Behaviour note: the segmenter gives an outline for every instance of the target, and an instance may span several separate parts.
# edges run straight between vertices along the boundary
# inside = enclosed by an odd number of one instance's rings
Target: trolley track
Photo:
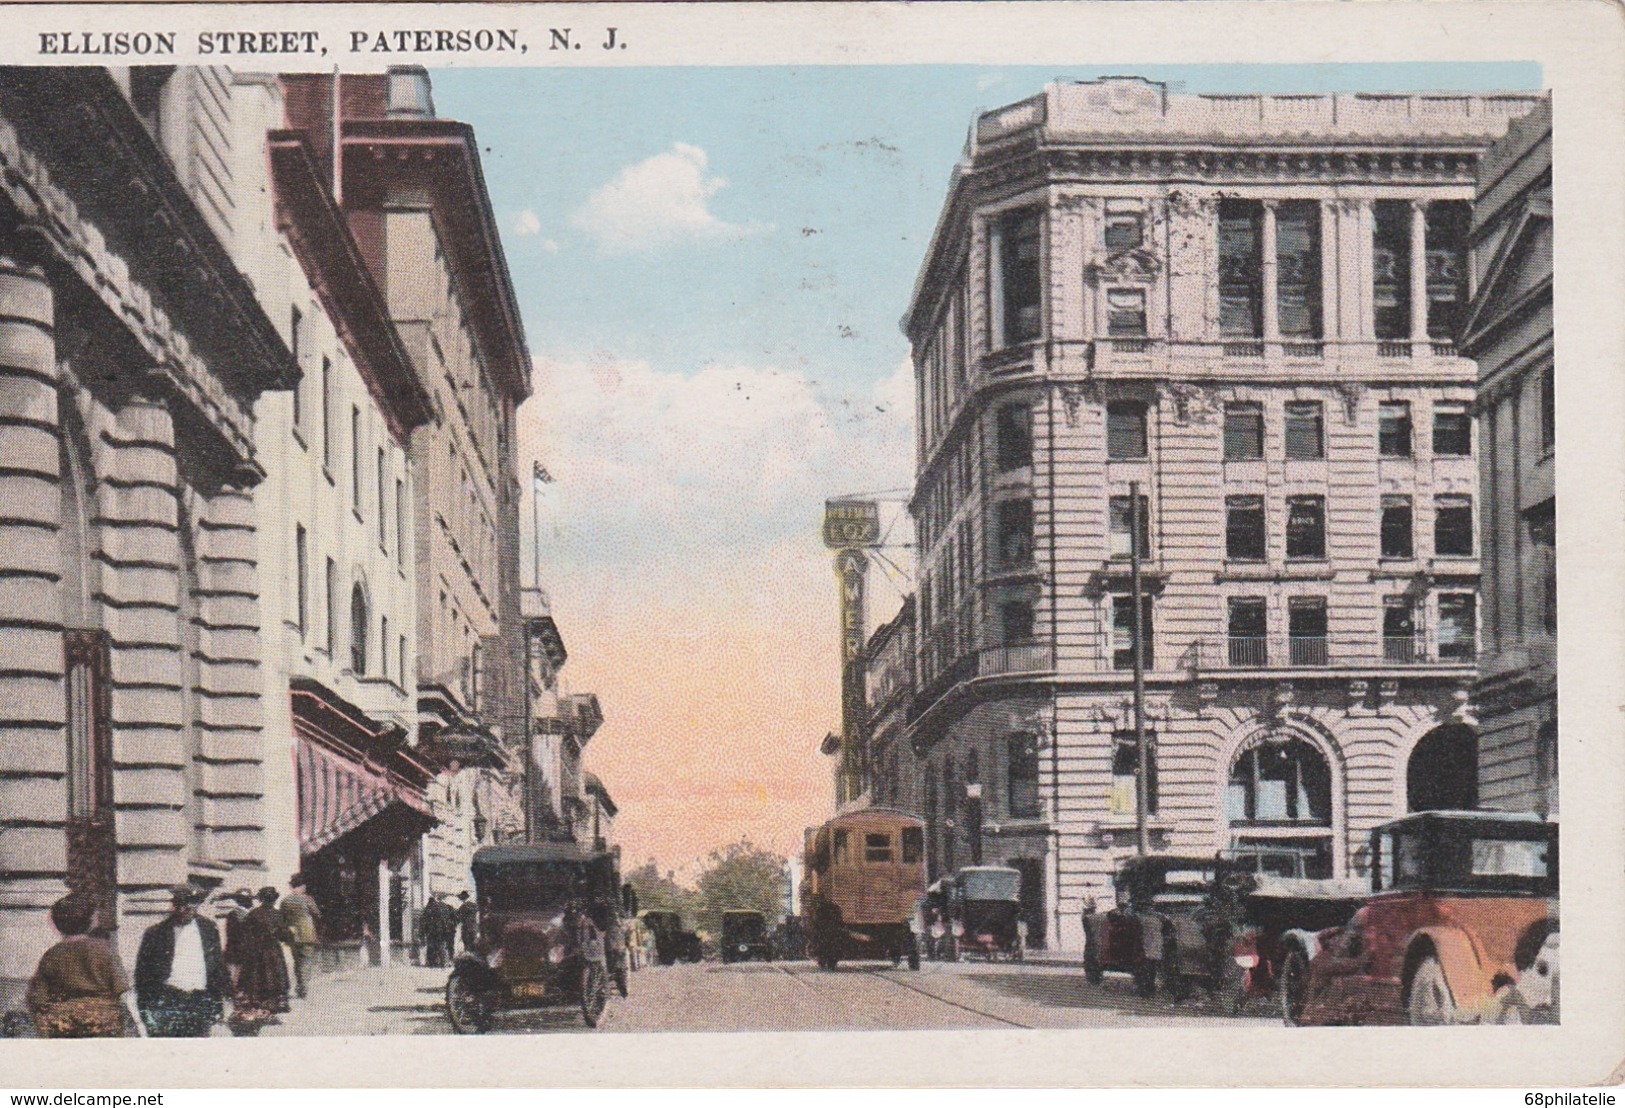
[[[898,971],[878,967],[852,966],[846,971],[847,978],[859,974],[864,980],[885,983],[933,1002],[1005,1026],[1022,1029],[1034,1029],[1034,1025],[1021,1022],[982,1008],[949,998],[908,981],[897,975]],[[797,973],[787,965],[775,963],[776,968],[810,992],[823,996],[833,992],[833,988],[827,988],[814,982],[828,982],[832,986],[842,978],[839,970],[832,974],[827,971],[810,968]]]

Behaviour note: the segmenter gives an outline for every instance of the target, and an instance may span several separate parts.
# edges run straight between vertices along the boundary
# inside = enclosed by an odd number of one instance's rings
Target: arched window
[[[1331,778],[1326,760],[1314,746],[1298,738],[1276,738],[1251,745],[1243,750],[1232,765],[1226,801],[1226,814],[1231,823],[1300,824],[1331,826]]]
[[[1411,812],[1437,810],[1471,810],[1478,806],[1478,771],[1477,738],[1472,728],[1462,725],[1447,725],[1428,732],[1413,749],[1407,764],[1407,809]]]
[[[365,592],[361,584],[357,583],[352,589],[351,614],[351,670],[358,676],[365,675],[368,655],[367,640],[369,630],[369,610]]]

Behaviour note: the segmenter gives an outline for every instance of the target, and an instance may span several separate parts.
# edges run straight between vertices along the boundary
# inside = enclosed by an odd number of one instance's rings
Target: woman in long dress
[[[234,971],[233,1009],[229,1024],[234,1035],[257,1035],[264,1025],[275,1021],[280,1013],[288,1011],[288,976],[277,932],[279,925],[274,909],[268,907],[262,889],[259,905],[229,920],[225,958]],[[229,898],[244,908],[254,904],[254,897],[246,890],[240,890]],[[277,893],[271,889],[270,903],[274,905]]]
[[[90,900],[72,893],[53,904],[49,915],[62,940],[44,953],[27,990],[26,1002],[40,1036],[50,1038],[118,1037],[124,1035],[124,1014],[121,999],[131,986],[117,955],[105,939],[90,935],[96,912]]]

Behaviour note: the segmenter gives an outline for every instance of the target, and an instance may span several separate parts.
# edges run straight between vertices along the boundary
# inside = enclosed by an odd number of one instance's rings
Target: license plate
[[[546,996],[547,991],[546,982],[535,981],[537,982],[524,982],[516,983],[512,988],[513,995],[519,999],[540,999]]]

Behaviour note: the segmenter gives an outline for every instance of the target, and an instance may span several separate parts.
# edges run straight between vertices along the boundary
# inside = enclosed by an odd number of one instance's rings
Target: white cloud
[[[514,228],[516,235],[527,236],[539,233],[542,227],[541,221],[535,212],[528,208],[519,212],[514,222]]]
[[[723,220],[710,210],[710,201],[728,184],[723,177],[709,174],[707,153],[697,146],[679,142],[672,149],[622,169],[613,179],[593,191],[581,208],[570,216],[571,225],[591,235],[605,251],[620,252],[652,249],[685,240],[733,240],[772,229],[770,224],[738,224]]]
[[[560,245],[557,240],[551,238],[543,239],[540,245],[544,251],[550,253],[556,253],[560,250]]]

